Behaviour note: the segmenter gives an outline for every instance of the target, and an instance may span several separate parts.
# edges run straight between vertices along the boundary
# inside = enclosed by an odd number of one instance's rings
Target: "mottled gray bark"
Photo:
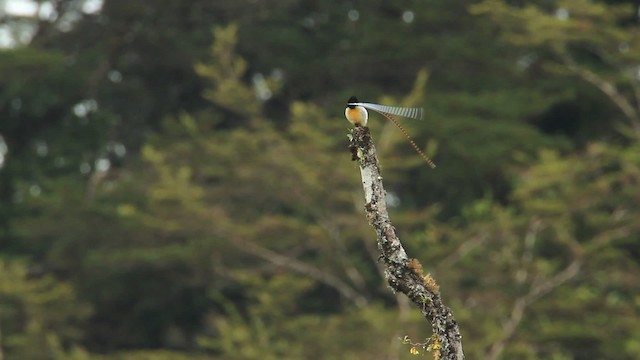
[[[441,299],[438,286],[431,276],[423,273],[422,267],[418,261],[408,257],[389,219],[380,169],[370,132],[368,127],[357,127],[353,129],[350,145],[353,160],[359,161],[365,197],[365,207],[367,219],[376,232],[381,261],[384,263],[386,280],[395,291],[404,293],[419,308],[423,315],[431,324],[436,340],[436,346],[432,346],[432,351],[440,352],[433,357],[440,359],[464,360],[461,337],[459,328],[449,308],[444,305]]]

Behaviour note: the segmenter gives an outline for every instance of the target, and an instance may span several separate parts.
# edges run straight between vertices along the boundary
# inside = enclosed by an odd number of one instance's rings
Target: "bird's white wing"
[[[423,108],[418,108],[396,107],[376,104],[370,103],[348,103],[348,105],[363,106],[361,107],[379,112],[413,119],[422,120],[423,114]]]

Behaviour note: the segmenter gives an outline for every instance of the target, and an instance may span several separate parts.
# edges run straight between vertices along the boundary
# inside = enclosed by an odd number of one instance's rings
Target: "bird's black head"
[[[357,103],[358,101],[357,97],[353,96],[351,96],[348,101],[347,106],[352,109],[355,108],[355,105],[349,105],[349,103]]]

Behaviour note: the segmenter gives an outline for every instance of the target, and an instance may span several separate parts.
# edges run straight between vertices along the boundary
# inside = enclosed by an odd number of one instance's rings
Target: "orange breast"
[[[365,108],[357,105],[354,109],[347,107],[345,111],[345,116],[349,122],[356,126],[363,126],[363,127],[367,125],[368,115]]]

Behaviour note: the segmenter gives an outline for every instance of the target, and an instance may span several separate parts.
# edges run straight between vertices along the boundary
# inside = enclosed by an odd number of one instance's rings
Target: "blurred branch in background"
[[[357,307],[362,307],[366,306],[368,302],[367,298],[361,295],[352,287],[338,278],[329,273],[298,260],[275,252],[251,242],[245,241],[236,241],[236,245],[241,251],[249,253],[272,263],[280,267],[284,267],[301,274],[309,277],[335,289],[346,299],[351,302]]]
[[[574,261],[563,270],[550,279],[544,281],[531,289],[526,295],[519,298],[515,301],[511,314],[504,324],[504,332],[503,337],[492,345],[485,359],[493,360],[501,357],[505,347],[509,341],[515,334],[518,326],[522,320],[528,307],[533,304],[536,300],[576,277],[579,273],[581,265],[580,261]]]
[[[627,97],[620,92],[613,82],[608,81],[604,79],[588,69],[579,65],[571,55],[567,51],[563,51],[558,53],[567,68],[576,73],[580,78],[596,87],[610,99],[626,117],[639,136],[640,136],[640,117],[638,114],[638,107],[640,105],[637,101],[640,85],[639,86],[640,79],[633,79],[630,83],[634,90],[634,97],[636,100],[636,106],[634,107]]]

